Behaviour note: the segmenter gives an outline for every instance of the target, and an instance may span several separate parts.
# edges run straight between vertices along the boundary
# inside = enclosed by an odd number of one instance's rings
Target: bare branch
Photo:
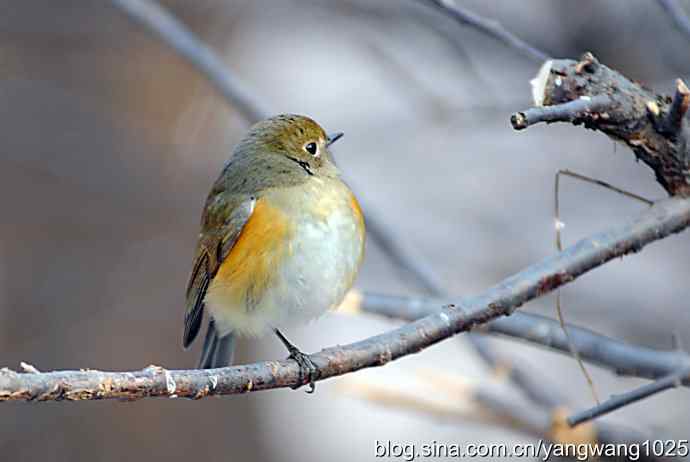
[[[266,118],[269,113],[258,100],[239,79],[229,72],[227,66],[218,56],[215,52],[202,42],[184,25],[154,1],[146,0],[111,0],[112,4],[127,15],[131,19],[143,25],[146,30],[150,31],[171,47],[204,75],[225,98],[228,102],[242,114],[245,119],[252,123]]]
[[[378,218],[378,214],[366,214],[367,235],[372,236],[382,251],[389,258],[396,268],[401,270],[408,274],[425,292],[439,297],[445,293],[442,282],[434,270],[424,259],[410,251],[395,231],[388,225]],[[361,205],[365,212],[372,209],[366,202]]]
[[[402,242],[394,230],[390,228],[373,214],[367,214],[367,233],[373,236],[381,249],[396,266],[412,276],[425,292],[436,297],[448,297],[440,279],[430,266],[421,257],[413,255],[411,251]],[[533,374],[529,373],[521,366],[513,364],[510,369],[510,379],[535,403],[547,408],[563,403],[563,399],[554,387],[545,386],[545,377],[538,378]],[[479,357],[491,367],[495,368],[510,361],[502,360],[495,353],[484,337],[469,332],[467,339]],[[442,304],[438,304],[434,308],[439,308]],[[364,203],[364,211],[368,210]]]
[[[525,129],[532,125],[542,122],[550,123],[567,121],[576,124],[581,123],[586,119],[592,117],[593,113],[600,112],[605,110],[613,103],[607,95],[598,95],[593,98],[586,97],[566,103],[554,106],[534,107],[523,112],[519,112],[512,115],[510,120],[514,129],[519,130]]]
[[[511,121],[515,129],[521,129],[538,122],[568,122],[601,131],[615,140],[624,142],[630,147],[634,154],[654,171],[657,180],[670,195],[690,196],[690,148],[688,126],[684,117],[690,97],[684,84],[678,82],[675,99],[657,94],[628,79],[619,73],[598,62],[591,53],[585,53],[580,61],[566,60],[547,61],[532,82],[536,107],[513,115]]]
[[[476,297],[454,305],[447,306],[435,313],[396,329],[349,345],[332,347],[310,356],[317,368],[317,379],[322,380],[369,367],[381,366],[393,360],[422,350],[457,333],[468,331],[475,326],[512,313],[521,305],[572,281],[581,275],[611,260],[640,250],[647,244],[683,230],[690,224],[690,199],[670,198],[657,203],[633,221],[580,241],[562,252],[533,265],[510,277]],[[218,369],[169,371],[154,367],[134,372],[73,371],[21,374],[5,369],[0,374],[0,400],[53,400],[134,399],[156,396],[199,398],[210,395],[234,394],[300,385],[299,368],[295,362],[285,360],[264,362]]]
[[[616,395],[598,405],[584,411],[574,414],[567,419],[568,425],[572,427],[583,423],[612,412],[625,406],[652,396],[666,390],[690,384],[690,368],[686,368],[678,372],[671,374],[656,381],[642,386],[634,390],[620,395]]]
[[[420,0],[420,1],[433,7],[462,25],[469,26],[495,39],[516,50],[529,59],[536,62],[542,62],[549,59],[549,55],[543,51],[536,48],[530,45],[504,28],[499,22],[493,19],[483,17],[476,13],[466,8],[459,6],[452,0]]]
[[[572,340],[584,360],[610,370],[619,375],[655,379],[666,376],[686,367],[690,367],[690,355],[676,349],[669,351],[661,351],[626,343],[571,324],[566,324]],[[530,313],[516,312],[512,316],[496,319],[484,325],[480,329],[485,332],[523,341],[569,355],[568,341],[558,322],[545,316]],[[352,310],[365,312],[397,319],[412,321],[438,311],[439,307],[447,304],[448,300],[425,298],[415,298],[364,293]]]
[[[687,38],[690,38],[690,20],[682,8],[676,0],[656,0],[669,16],[678,30],[685,34]]]
[[[338,390],[350,395],[381,405],[427,415],[434,418],[459,420],[463,422],[474,421],[495,424],[537,438],[561,444],[587,444],[593,446],[598,444],[615,443],[638,444],[650,437],[632,429],[604,422],[593,422],[573,429],[566,424],[567,409],[562,407],[551,409],[544,409],[523,398],[506,392],[505,388],[495,381],[479,382],[460,376],[440,373],[436,371],[420,371],[425,385],[424,392],[379,383],[367,377],[346,379],[338,386]]]

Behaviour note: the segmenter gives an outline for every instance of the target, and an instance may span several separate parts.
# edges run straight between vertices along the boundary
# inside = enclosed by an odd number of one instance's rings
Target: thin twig
[[[557,176],[566,176],[607,189],[634,200],[649,206],[653,205],[654,201],[634,193],[615,186],[610,183],[583,175],[566,169],[557,171]],[[559,196],[557,192],[555,196],[556,207],[556,213],[557,227],[560,229],[563,225],[560,220],[559,211]],[[560,232],[557,238],[557,240],[560,240]]]
[[[560,180],[561,176],[566,176],[591,184],[598,186],[643,203],[649,206],[653,205],[653,201],[647,199],[638,195],[614,186],[606,182],[599,180],[567,170],[558,170],[555,176],[554,197],[555,241],[556,249],[562,252],[562,231],[564,224],[560,217]],[[562,294],[561,290],[557,290],[555,304],[559,323],[565,335],[571,353],[576,360],[588,384],[596,403],[601,404],[592,378],[584,364],[579,352],[571,337],[562,312]]]
[[[567,419],[567,423],[572,427],[589,421],[595,418],[605,415],[632,403],[639,401],[669,389],[679,387],[684,384],[687,384],[690,379],[690,368],[686,368],[678,372],[671,374],[656,381],[642,386],[636,389],[626,393],[614,396],[602,403],[589,409],[574,414]]]
[[[593,380],[569,334],[562,311],[561,297],[562,293],[560,289],[556,291],[555,306],[558,319],[561,328],[565,334],[570,352],[576,361],[591,391],[594,401],[598,404],[600,401]],[[562,232],[563,224],[560,218],[560,203],[559,198],[560,194],[560,181],[561,171],[558,171],[555,176],[554,195],[554,214],[555,224],[554,224],[556,240],[555,241],[556,251],[563,251],[562,238]],[[573,177],[578,178],[578,176]]]
[[[451,304],[435,313],[388,332],[349,345],[332,347],[310,356],[316,367],[317,381],[369,367],[380,366],[404,356],[418,352],[440,341],[502,316],[509,315],[524,303],[544,295],[609,261],[640,250],[647,244],[683,230],[690,225],[690,199],[670,198],[658,202],[633,221],[582,240],[563,251],[523,270],[477,296],[461,303],[462,310]],[[188,370],[170,371],[155,367],[133,372],[69,371],[30,374],[20,374],[6,369],[0,372],[0,400],[48,401],[52,400],[134,399],[155,396],[201,398],[210,395],[223,395],[303,385],[305,380],[294,360],[282,360],[208,370]]]
[[[657,0],[660,5],[670,17],[677,29],[686,35],[686,37],[690,39],[690,20],[681,6],[676,0]]]
[[[496,20],[484,17],[466,8],[459,6],[452,0],[420,0],[420,1],[433,7],[462,25],[469,26],[497,40],[514,49],[532,61],[540,63],[550,58],[548,54],[530,45],[507,30]]]
[[[224,97],[235,108],[249,121],[253,123],[266,118],[270,113],[264,108],[262,103],[254,96],[238,78],[229,72],[227,66],[212,49],[199,40],[188,28],[153,0],[111,0],[112,4],[132,19],[144,26],[145,29],[153,33],[172,48],[203,74]]]

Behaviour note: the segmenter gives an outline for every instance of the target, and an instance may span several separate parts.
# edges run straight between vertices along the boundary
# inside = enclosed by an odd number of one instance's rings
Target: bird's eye
[[[317,144],[314,142],[308,142],[304,147],[304,148],[307,152],[313,156],[317,156],[318,150]]]

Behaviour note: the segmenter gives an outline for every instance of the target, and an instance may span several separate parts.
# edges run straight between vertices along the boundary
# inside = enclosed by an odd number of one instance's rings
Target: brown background
[[[103,1],[2,0],[0,10],[0,365],[16,368],[24,360],[40,369],[87,368],[130,370],[154,364],[184,369],[195,365],[199,349],[181,351],[182,304],[203,198],[244,127],[242,119],[183,61]],[[432,262],[453,293],[469,295],[553,252],[552,187],[555,170],[568,167],[657,199],[664,194],[648,170],[602,135],[566,126],[535,127],[522,134],[510,130],[509,113],[530,106],[529,81],[538,67],[491,39],[447,21],[410,1],[176,1],[163,3],[224,55],[228,63],[276,112],[308,113],[328,129],[347,133],[334,152],[355,187],[421,256]],[[361,379],[401,390],[423,390],[429,377],[441,369],[481,381],[490,375],[462,340],[448,342],[384,368],[321,384],[314,396],[288,390],[204,401],[148,400],[135,403],[7,404],[0,406],[0,452],[4,461],[52,460],[117,461],[128,460],[372,460],[375,440],[462,442],[532,441],[524,435],[470,421],[441,421],[393,407],[381,407],[350,396],[342,386]],[[556,56],[574,57],[590,49],[604,62],[656,89],[669,90],[674,78],[689,74],[688,43],[653,1],[464,1],[460,3],[497,19],[515,33]],[[688,299],[689,237],[686,233],[651,246],[643,252],[597,270],[563,291],[568,320],[634,343],[666,348],[675,330],[690,344]],[[639,205],[605,191],[566,181],[563,198],[566,243],[619,222],[641,210]],[[688,390],[674,390],[606,417],[663,438],[687,438],[690,426]],[[497,341],[497,347],[516,353],[531,370],[565,391],[582,408],[592,401],[574,360],[511,342]],[[394,325],[377,319],[334,314],[289,335],[307,351],[364,338]],[[371,243],[357,287],[387,293],[416,293]],[[284,357],[281,345],[269,338],[240,345],[240,361]],[[619,378],[591,367],[601,395],[628,390],[643,381]],[[523,308],[553,315],[553,299],[546,297]]]

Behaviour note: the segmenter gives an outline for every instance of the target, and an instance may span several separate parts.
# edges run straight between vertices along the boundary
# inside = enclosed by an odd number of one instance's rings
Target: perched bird
[[[223,367],[231,363],[234,341],[237,336],[259,336],[273,330],[300,366],[301,376],[300,384],[306,380],[314,391],[315,366],[309,358],[287,340],[279,329],[308,321],[339,305],[354,281],[363,257],[365,234],[364,220],[357,199],[341,178],[329,148],[343,133],[327,135],[317,123],[305,116],[284,114],[257,123],[237,146],[211,190],[205,203],[194,263],[186,293],[186,311],[183,344],[187,348],[199,333],[205,308],[210,316],[199,368]]]

